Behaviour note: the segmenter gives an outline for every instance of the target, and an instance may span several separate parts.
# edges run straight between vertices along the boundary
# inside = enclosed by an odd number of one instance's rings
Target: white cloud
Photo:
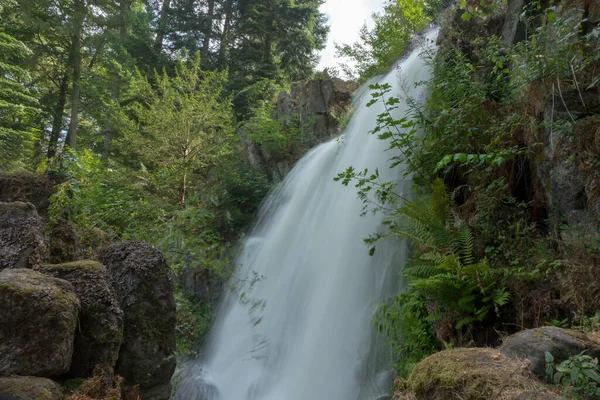
[[[320,70],[326,67],[335,67],[339,62],[335,56],[334,42],[341,43],[354,43],[358,38],[359,34],[359,30],[366,21],[369,26],[372,23],[371,14],[382,10],[384,0],[327,0],[321,7],[321,11],[328,16],[328,23],[330,26],[330,30],[326,47],[320,54],[321,58],[318,68]]]

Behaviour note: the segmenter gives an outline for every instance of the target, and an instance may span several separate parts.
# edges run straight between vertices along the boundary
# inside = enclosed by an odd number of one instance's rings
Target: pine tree
[[[10,35],[0,30],[0,160],[3,168],[11,170],[25,167],[33,154],[34,143],[37,136],[36,122],[40,112],[38,99],[29,86],[31,82],[30,75],[23,67],[23,63],[32,53],[27,46]]]

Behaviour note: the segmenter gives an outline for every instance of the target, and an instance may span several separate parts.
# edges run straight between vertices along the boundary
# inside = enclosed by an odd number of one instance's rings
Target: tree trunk
[[[158,26],[156,38],[155,43],[155,49],[157,53],[161,52],[165,34],[167,29],[168,15],[170,10],[170,6],[171,0],[163,0]]]
[[[67,133],[66,144],[70,149],[75,150],[77,142],[78,116],[78,112],[80,97],[81,54],[81,45],[83,22],[85,16],[86,6],[84,0],[74,0],[75,11],[73,16],[75,24],[74,31],[72,36],[71,65],[73,69],[73,74],[71,102],[71,117],[68,134]]]
[[[208,9],[206,26],[204,31],[204,35],[203,46],[201,54],[202,64],[207,66],[210,41],[212,34],[214,14],[214,10],[215,0],[208,0]]]
[[[264,45],[263,54],[263,71],[264,71],[263,75],[271,79],[273,74],[272,51],[273,37],[275,30],[275,21],[277,10],[276,11],[277,4],[277,0],[270,0],[269,4],[270,6],[269,12],[270,12],[269,18],[267,24],[267,29],[265,29]]]
[[[63,124],[64,110],[66,103],[69,80],[68,73],[65,72],[60,82],[59,92],[57,102],[53,111],[53,123],[48,145],[47,157],[51,158],[55,156],[57,152],[58,141]]]
[[[233,0],[227,0],[225,11],[225,19],[223,27],[223,31],[221,36],[219,54],[219,61],[218,63],[220,68],[224,68],[226,63],[226,57],[225,53],[227,48],[229,31],[233,12]]]
[[[103,162],[107,162],[109,159],[112,141],[114,136],[113,116],[112,110],[107,117],[105,128],[103,149],[101,159]],[[122,45],[127,37],[127,33],[126,14],[128,13],[130,6],[130,0],[121,0],[120,9],[121,7],[119,18],[119,34]],[[120,76],[115,75],[112,82],[111,101],[113,105],[117,105],[120,91]]]

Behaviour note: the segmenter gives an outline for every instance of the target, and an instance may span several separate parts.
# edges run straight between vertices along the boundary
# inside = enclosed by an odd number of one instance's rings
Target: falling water
[[[283,183],[267,197],[254,228],[237,260],[238,268],[207,344],[205,360],[187,369],[185,378],[178,386],[177,399],[196,400],[351,400],[375,399],[389,391],[389,375],[385,371],[389,365],[374,333],[372,318],[379,302],[391,294],[398,279],[397,273],[405,258],[406,248],[398,242],[380,244],[374,257],[370,257],[362,239],[382,229],[382,213],[361,216],[362,205],[353,186],[345,187],[332,179],[340,172],[351,166],[358,170],[379,168],[383,181],[398,181],[400,190],[408,190],[410,183],[399,181],[402,168],[388,169],[390,153],[384,153],[387,144],[368,132],[374,128],[378,114],[385,111],[380,103],[368,108],[364,105],[370,96],[367,90],[356,106],[357,110],[343,136],[318,146],[301,159]],[[392,85],[395,96],[418,98],[422,89],[413,83],[429,79],[429,72],[419,54],[423,48],[418,47],[380,81]],[[398,118],[408,111],[404,101],[396,111]],[[426,35],[429,42],[437,35],[435,31]]]

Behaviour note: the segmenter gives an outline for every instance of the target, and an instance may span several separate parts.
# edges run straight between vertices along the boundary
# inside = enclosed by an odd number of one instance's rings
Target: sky
[[[327,45],[325,49],[321,52],[321,59],[317,70],[321,70],[326,67],[335,67],[338,63],[335,57],[335,53],[334,42],[341,43],[353,43],[358,39],[359,29],[366,21],[369,26],[371,21],[371,14],[382,10],[384,0],[327,0],[321,7],[321,11],[327,15],[330,28]]]

